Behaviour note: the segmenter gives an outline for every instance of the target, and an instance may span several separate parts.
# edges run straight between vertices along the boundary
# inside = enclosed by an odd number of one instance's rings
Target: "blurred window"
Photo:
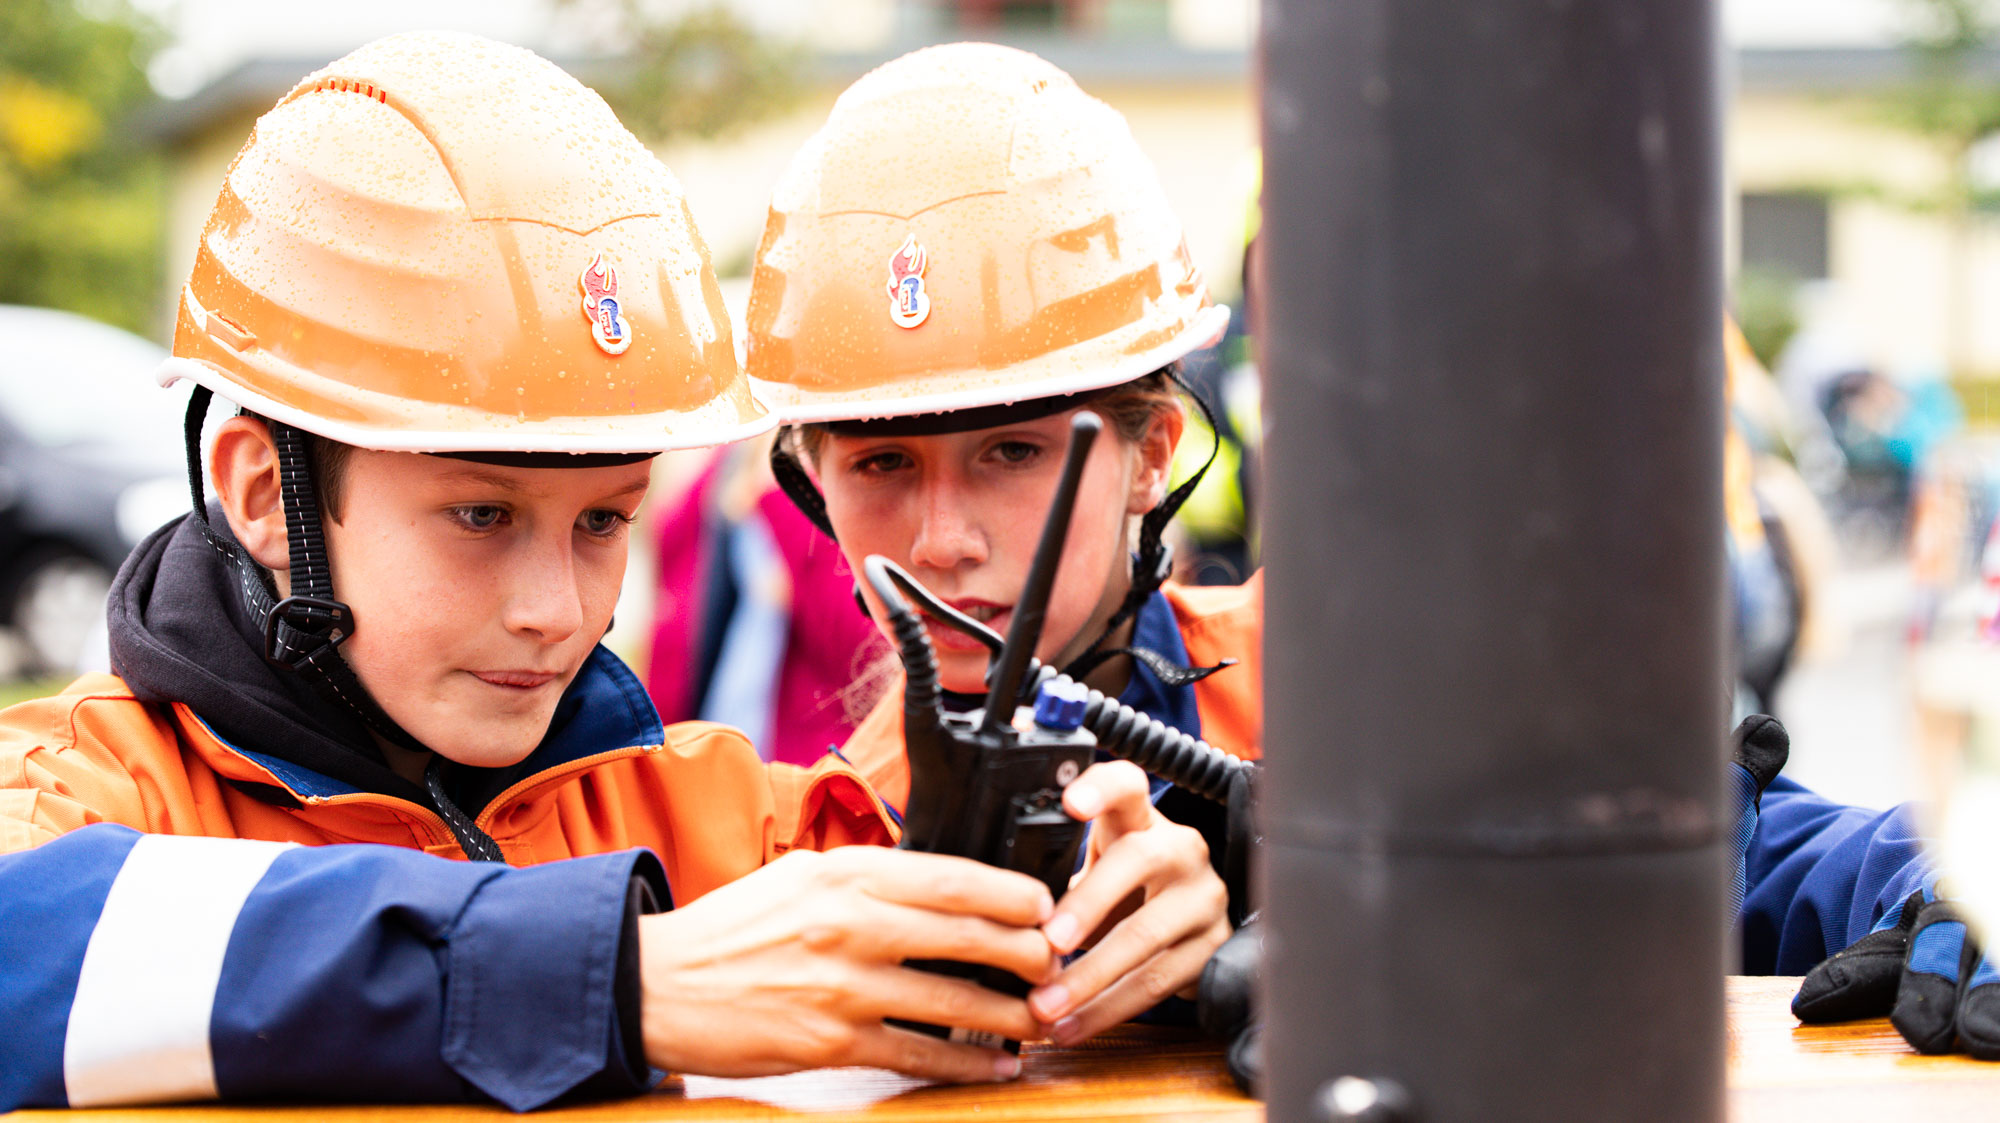
[[[943,6],[947,24],[957,29],[976,31],[1003,31],[1102,32],[1115,36],[1165,36],[1170,29],[1171,7],[1169,0],[946,0]]]
[[[1828,277],[1829,255],[1829,202],[1825,195],[1802,193],[1744,193],[1741,197],[1741,256],[1744,269],[1808,280]]]
[[[156,345],[112,327],[84,319],[29,310],[6,309],[0,317],[0,410],[27,438],[47,448],[97,442],[178,447],[178,420],[186,397],[159,390],[151,377],[166,353]]]
[[[1080,4],[1063,0],[955,0],[947,6],[949,15],[956,27],[968,29],[1008,29],[1057,30],[1065,28],[1075,22],[1073,12]]]

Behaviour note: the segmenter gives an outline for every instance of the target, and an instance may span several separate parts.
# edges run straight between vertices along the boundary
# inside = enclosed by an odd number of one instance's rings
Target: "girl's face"
[[[849,563],[858,574],[867,555],[880,554],[901,565],[939,597],[1005,635],[1025,581],[1065,455],[1072,410],[1039,419],[974,431],[916,436],[862,436],[828,433],[813,462],[830,520]],[[1089,456],[1036,655],[1059,666],[1095,640],[1129,588],[1127,529],[1130,517],[1150,510],[1164,494],[1172,451],[1181,429],[1178,413],[1167,413],[1135,444],[1107,426]],[[927,621],[939,658],[941,683],[951,691],[982,693],[988,657],[985,647],[947,627]],[[863,589],[875,618],[886,633],[885,615],[864,581]]]

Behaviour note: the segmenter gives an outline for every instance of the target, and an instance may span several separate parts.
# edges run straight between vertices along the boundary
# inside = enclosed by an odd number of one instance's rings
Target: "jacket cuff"
[[[642,986],[638,918],[663,911],[652,883],[644,876],[635,875],[629,882],[627,904],[614,982],[615,1015],[610,1046],[612,1064],[574,1089],[572,1097],[582,1099],[607,1098],[630,1095],[656,1085],[666,1074],[651,1069],[645,1058],[642,1012]]]
[[[457,919],[446,941],[447,975],[442,1056],[455,1072],[483,1093],[515,1111],[532,1110],[574,1091],[630,1095],[650,1086],[640,1046],[636,1065],[632,1053],[638,1018],[621,1016],[621,962],[629,959],[623,984],[637,998],[636,881],[657,897],[665,896],[665,878],[656,857],[637,850],[513,870],[484,884]]]

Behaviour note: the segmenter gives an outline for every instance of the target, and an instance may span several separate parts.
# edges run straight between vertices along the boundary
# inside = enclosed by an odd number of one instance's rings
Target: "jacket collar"
[[[620,749],[656,747],[665,742],[663,725],[638,679],[617,656],[601,645],[594,649],[557,706],[548,735],[526,759],[511,767],[488,769],[461,768],[454,771],[467,813],[476,815],[495,795],[540,773],[552,771],[580,759]],[[191,708],[189,713],[220,750],[254,766],[259,775],[237,768],[218,767],[218,771],[232,779],[257,784],[273,782],[301,802],[363,793],[365,789],[263,750],[232,743]]]
[[[1165,684],[1142,660],[1133,658],[1131,675],[1118,701],[1165,724],[1197,737],[1202,735],[1193,686]],[[1156,590],[1145,602],[1137,615],[1130,646],[1151,650],[1177,665],[1186,665],[1189,657],[1179,622],[1166,595]]]

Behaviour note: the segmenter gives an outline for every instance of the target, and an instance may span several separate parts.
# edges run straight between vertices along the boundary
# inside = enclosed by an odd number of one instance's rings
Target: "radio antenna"
[[[1015,608],[986,702],[983,729],[994,730],[1010,724],[1018,701],[1018,693],[1043,629],[1047,606],[1061,559],[1081,477],[1092,445],[1103,427],[1101,417],[1085,409],[1072,417],[1069,444],[1059,480],[1020,599]]]

